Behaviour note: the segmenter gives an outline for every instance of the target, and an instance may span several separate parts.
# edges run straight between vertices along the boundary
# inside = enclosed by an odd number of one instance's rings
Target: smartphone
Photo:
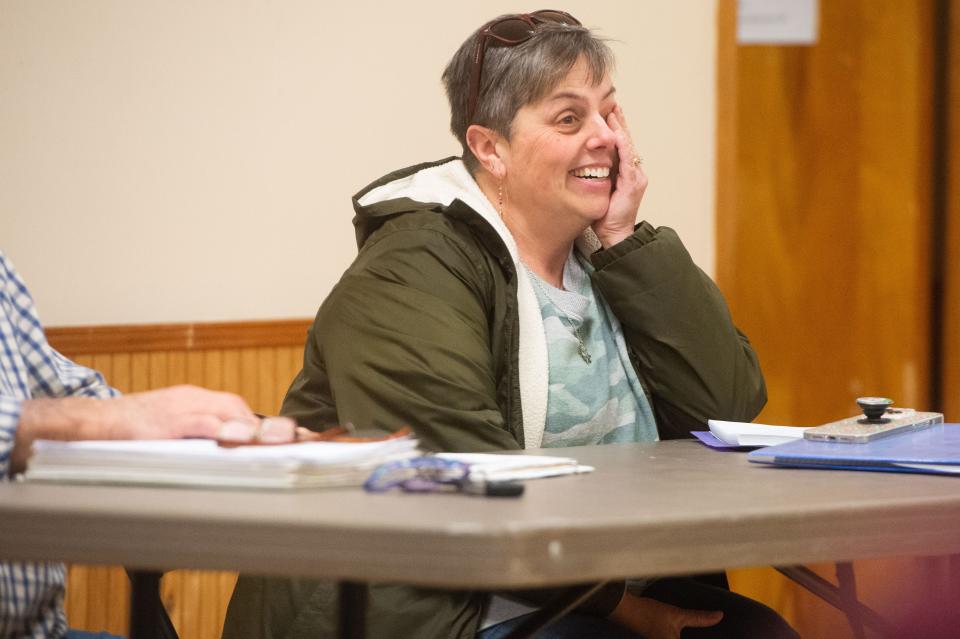
[[[884,412],[882,421],[868,420],[863,414],[808,429],[804,432],[804,438],[808,440],[841,443],[864,443],[895,434],[921,429],[944,422],[943,413],[919,412],[912,409],[890,407]]]

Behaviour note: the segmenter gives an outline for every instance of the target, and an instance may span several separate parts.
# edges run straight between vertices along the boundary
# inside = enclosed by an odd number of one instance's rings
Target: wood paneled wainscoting
[[[53,328],[47,331],[49,342],[61,352],[77,362],[100,371],[111,385],[125,393],[141,391],[177,384],[192,384],[240,394],[258,414],[276,414],[290,382],[301,367],[303,347],[311,319],[235,323]],[[181,639],[214,639],[220,636],[227,604],[236,580],[235,573],[180,570],[165,574],[161,595]],[[121,567],[71,565],[69,569],[66,608],[70,625],[75,628],[126,635],[128,630],[129,582]]]

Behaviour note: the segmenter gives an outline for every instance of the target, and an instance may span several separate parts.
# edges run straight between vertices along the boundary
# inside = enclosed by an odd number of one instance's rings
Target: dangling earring
[[[502,220],[504,219],[503,204],[503,185],[501,181],[498,186],[498,211],[500,216]]]

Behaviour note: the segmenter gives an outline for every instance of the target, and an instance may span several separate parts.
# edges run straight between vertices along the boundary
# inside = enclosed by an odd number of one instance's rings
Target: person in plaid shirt
[[[234,418],[255,419],[251,410],[239,396],[186,385],[122,396],[108,385],[99,373],[70,361],[48,344],[29,291],[4,254],[0,250],[0,481],[6,481],[25,469],[34,439],[76,440],[83,439],[157,439],[191,437],[216,437],[224,421]],[[58,563],[0,562],[0,637],[69,638],[104,636],[69,630],[63,609],[65,567]]]

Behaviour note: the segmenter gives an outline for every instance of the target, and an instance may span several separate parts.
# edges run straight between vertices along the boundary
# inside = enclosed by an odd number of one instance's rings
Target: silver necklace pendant
[[[582,334],[579,327],[574,329],[574,333],[578,340],[578,350],[579,354],[586,364],[590,364],[592,360],[591,356],[588,351],[585,344]]]
[[[541,283],[541,278],[524,262],[523,265],[530,276],[533,283],[543,294],[546,298],[556,309],[560,311],[569,323],[572,331],[578,342],[578,353],[585,363],[590,365],[592,358],[586,346],[585,341],[580,328],[576,323],[554,299],[543,283]]]

